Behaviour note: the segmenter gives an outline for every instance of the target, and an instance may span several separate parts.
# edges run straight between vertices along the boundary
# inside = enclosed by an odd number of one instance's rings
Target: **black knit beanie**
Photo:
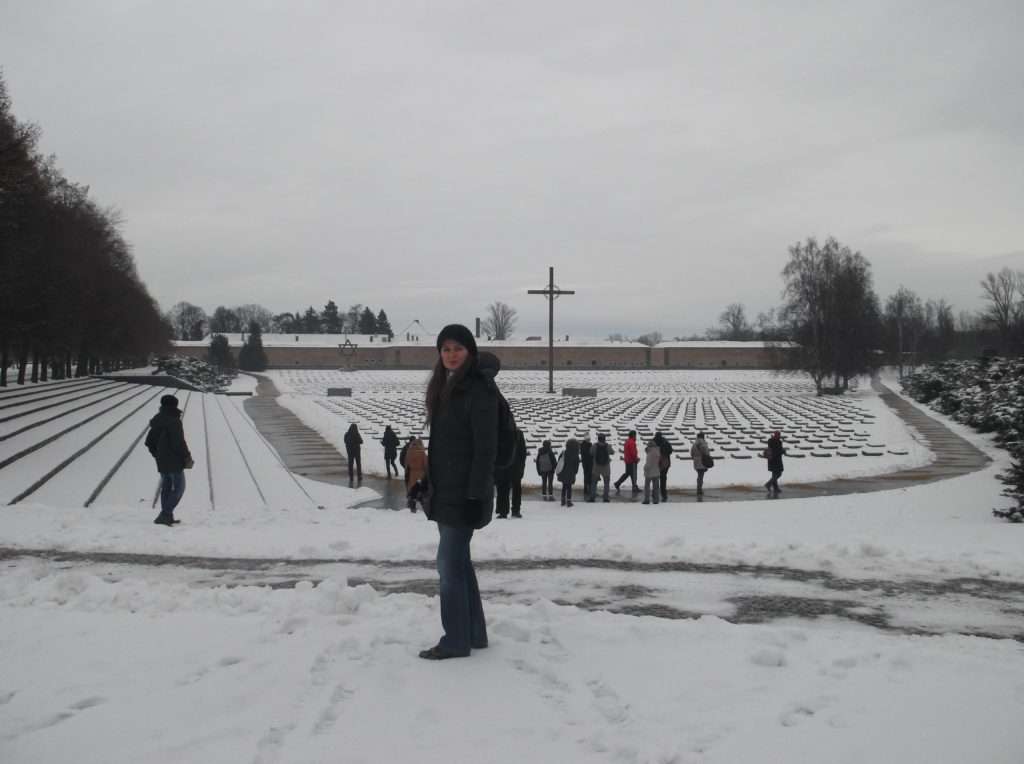
[[[437,338],[436,346],[439,353],[445,340],[452,340],[458,343],[467,349],[471,355],[475,357],[478,353],[476,342],[472,332],[465,326],[458,324],[449,324],[442,329]]]

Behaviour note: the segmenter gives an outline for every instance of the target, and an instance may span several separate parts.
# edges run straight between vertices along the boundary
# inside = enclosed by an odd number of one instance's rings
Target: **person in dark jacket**
[[[535,462],[537,471],[542,481],[542,500],[553,500],[553,478],[558,458],[558,455],[553,451],[551,441],[549,440],[544,440],[536,455]]]
[[[490,523],[494,507],[494,469],[498,443],[498,392],[494,379],[500,368],[499,360],[490,353],[479,354],[472,331],[454,323],[443,328],[436,341],[438,358],[426,391],[427,422],[430,428],[430,450],[428,462],[429,502],[428,518],[438,523],[439,538],[437,564],[440,581],[440,604],[443,635],[435,646],[420,652],[420,658],[435,660],[469,656],[472,649],[487,648],[488,641],[485,618],[470,550],[473,533]]]
[[[783,464],[783,456],[786,452],[779,431],[775,431],[767,442],[766,448],[763,454],[767,459],[767,464],[771,477],[765,484],[765,488],[776,496],[782,492],[778,484],[778,479],[784,471]]]
[[[697,434],[690,451],[694,469],[697,473],[696,494],[699,498],[703,496],[703,485],[705,474],[711,465],[712,461],[709,448],[705,438],[705,433],[702,431]]]
[[[583,474],[584,502],[594,502],[593,483],[593,477],[594,457],[592,445],[589,435],[585,435],[580,444],[580,457]]]
[[[668,499],[667,490],[667,474],[671,464],[673,448],[661,432],[656,432],[654,436],[654,441],[659,446],[660,454],[660,460],[659,464],[660,470],[659,486],[660,486],[661,501],[665,503]]]
[[[580,452],[579,445],[575,438],[570,438],[566,441],[564,451],[559,460],[561,468],[556,468],[556,476],[561,484],[561,505],[567,507],[573,507],[572,496],[572,490],[580,465]]]
[[[516,428],[516,444],[512,462],[508,467],[495,472],[495,485],[497,493],[497,501],[496,516],[503,519],[507,517],[510,509],[513,518],[522,518],[521,509],[522,481],[524,475],[527,452],[525,437],[522,431]]]
[[[351,487],[353,484],[353,467],[355,466],[356,474],[360,483],[362,479],[361,466],[361,447],[363,440],[358,430],[356,423],[352,423],[344,436],[344,443],[346,451],[349,481]]]
[[[387,478],[391,479],[391,471],[393,467],[396,478],[398,473],[398,468],[396,464],[396,460],[398,452],[398,447],[400,443],[399,439],[390,426],[386,426],[382,437],[380,441],[384,448],[384,457],[387,474]]]
[[[610,502],[609,493],[611,456],[615,451],[606,441],[606,435],[602,433],[598,435],[598,440],[593,449],[594,461],[594,469],[592,493],[596,501],[597,484],[599,480],[603,480],[604,487],[603,494],[603,503]]]
[[[174,510],[183,496],[186,484],[183,470],[192,468],[194,463],[185,439],[182,422],[182,413],[178,407],[178,399],[172,395],[161,396],[159,413],[150,420],[145,446],[156,461],[156,465],[161,478],[160,498],[161,510],[153,523],[171,526],[180,522],[173,517]]]

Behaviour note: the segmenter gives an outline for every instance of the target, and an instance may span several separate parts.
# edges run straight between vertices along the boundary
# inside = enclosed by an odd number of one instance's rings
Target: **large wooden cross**
[[[562,290],[555,286],[554,281],[554,271],[553,267],[549,267],[549,284],[547,289],[537,290],[528,290],[528,294],[538,294],[543,295],[549,300],[549,348],[548,357],[549,379],[549,393],[554,393],[553,377],[554,363],[554,302],[560,295],[570,295],[575,294],[575,290]]]

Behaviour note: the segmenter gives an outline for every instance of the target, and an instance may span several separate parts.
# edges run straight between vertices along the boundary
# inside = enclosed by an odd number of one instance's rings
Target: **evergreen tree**
[[[342,318],[339,312],[338,307],[333,300],[329,300],[325,306],[321,314],[321,325],[324,332],[334,334],[341,333],[342,329]]]
[[[211,365],[225,369],[229,369],[234,367],[234,360],[231,354],[230,348],[228,340],[224,335],[218,334],[214,334],[211,340],[208,353],[208,361]]]
[[[303,316],[303,327],[305,333],[315,334],[320,333],[321,329],[319,313],[311,306],[309,306]]]
[[[239,352],[238,365],[240,369],[248,371],[264,371],[268,363],[267,357],[262,344],[262,330],[258,321],[252,321],[249,326],[249,334],[245,343]]]
[[[1020,522],[1024,513],[1024,447],[1015,446],[1008,449],[1013,457],[1009,468],[998,476],[1004,485],[1003,495],[1013,499],[1016,503],[1016,508],[1008,512],[1006,516],[1015,521]]]
[[[382,308],[378,314],[376,320],[376,333],[388,336],[389,339],[393,339],[394,334],[388,318],[384,310]]]
[[[370,308],[365,307],[360,315],[358,327],[358,334],[369,335],[377,333],[376,320]]]

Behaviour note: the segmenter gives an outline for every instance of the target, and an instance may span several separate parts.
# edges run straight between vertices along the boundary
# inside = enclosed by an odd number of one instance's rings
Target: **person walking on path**
[[[507,517],[511,508],[512,518],[522,518],[521,509],[522,481],[524,475],[527,452],[527,448],[524,433],[516,427],[516,444],[512,462],[508,467],[495,472],[495,484],[497,492],[497,500],[496,515],[503,519]]]
[[[363,440],[358,430],[356,423],[352,423],[344,436],[344,443],[346,451],[349,481],[350,488],[353,484],[353,467],[355,466],[357,478],[360,483],[362,479],[361,464],[361,447]]]
[[[182,413],[178,407],[178,399],[172,395],[163,395],[160,400],[160,411],[149,421],[149,429],[145,441],[146,448],[154,458],[161,479],[160,494],[161,510],[153,523],[172,526],[180,522],[174,518],[173,512],[183,496],[186,485],[184,470],[192,468],[194,463],[185,439],[182,421]]]
[[[553,451],[550,440],[544,440],[540,448],[535,459],[536,469],[542,481],[542,500],[553,500],[553,478],[558,457]]]
[[[637,482],[637,468],[639,461],[639,457],[636,439],[636,430],[630,430],[624,445],[623,460],[625,464],[625,472],[614,482],[616,493],[618,493],[621,485],[627,478],[631,481],[633,494],[639,493],[640,489]]]
[[[556,467],[556,476],[561,484],[561,505],[568,508],[573,506],[572,497],[572,489],[580,464],[580,452],[579,445],[575,438],[569,438],[565,444],[565,448]]]
[[[697,474],[697,485],[696,496],[703,496],[703,487],[704,475],[713,463],[707,443],[703,432],[698,432],[697,436],[690,450],[693,466]]]
[[[403,450],[404,458],[406,494],[409,508],[412,512],[416,512],[416,495],[413,488],[427,475],[427,454],[422,439],[413,436]]]
[[[398,474],[398,469],[396,462],[400,441],[392,429],[390,425],[386,426],[380,442],[384,448],[384,457],[387,474],[387,478],[391,479],[391,471],[393,467],[396,478]]]
[[[668,502],[667,485],[667,474],[671,464],[673,448],[670,442],[665,438],[661,432],[657,432],[654,436],[654,441],[658,444],[660,452],[659,471],[659,482],[661,501]]]
[[[607,504],[610,500],[609,496],[610,482],[611,456],[614,452],[613,448],[607,443],[605,434],[601,433],[593,449],[594,461],[594,469],[592,489],[592,500],[596,500],[597,484],[599,479],[603,480],[603,502]]]
[[[660,497],[660,471],[661,451],[657,442],[653,439],[648,442],[645,451],[644,476],[644,495],[642,503],[646,505],[652,503],[651,495],[653,487],[653,503],[658,505]]]
[[[470,548],[474,533],[490,523],[494,509],[494,470],[498,447],[499,394],[494,379],[500,368],[499,360],[490,353],[479,353],[472,332],[463,325],[453,324],[443,327],[436,340],[438,358],[426,390],[425,404],[430,433],[430,455],[428,461],[429,519],[437,523],[439,538],[437,554],[441,618],[443,633],[436,645],[418,653],[422,659],[437,660],[469,656],[472,650],[488,647],[486,623]]]
[[[767,460],[767,466],[771,476],[769,480],[765,484],[765,488],[770,492],[777,496],[781,491],[778,483],[778,479],[782,474],[784,470],[783,463],[783,456],[786,452],[779,431],[775,431],[767,442],[766,448],[762,454]]]
[[[593,471],[594,461],[592,444],[588,433],[584,437],[580,444],[580,457],[583,475],[584,502],[594,502],[593,485]]]

